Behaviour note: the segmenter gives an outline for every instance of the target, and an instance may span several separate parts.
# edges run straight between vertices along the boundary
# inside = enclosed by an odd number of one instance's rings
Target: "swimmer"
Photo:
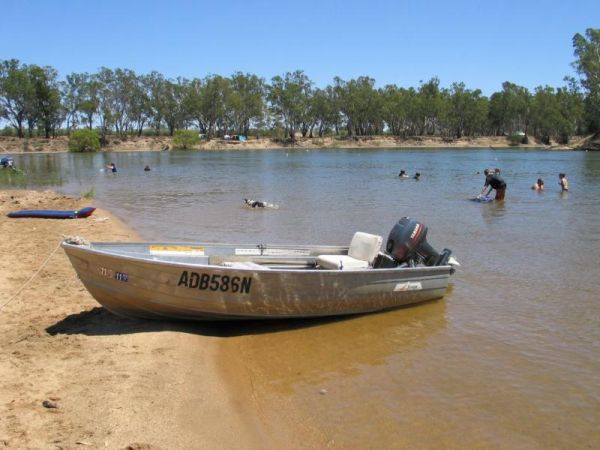
[[[544,183],[543,179],[539,178],[538,178],[536,182],[532,185],[531,189],[536,191],[540,191],[544,190]]]
[[[420,179],[420,172],[416,172],[413,178],[417,181],[421,180]]]
[[[399,174],[398,176],[402,178],[406,178],[410,177],[405,173],[407,172],[403,169],[402,169]]]
[[[117,171],[117,169],[115,163],[112,162],[105,167],[109,169],[110,169],[112,173],[116,173]]]
[[[151,171],[151,169],[149,165],[147,165],[144,167],[144,171]]]

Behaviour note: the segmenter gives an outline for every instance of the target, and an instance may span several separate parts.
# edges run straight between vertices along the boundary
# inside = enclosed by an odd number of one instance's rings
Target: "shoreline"
[[[588,139],[583,137],[574,137],[570,145],[544,145],[533,142],[525,145],[511,146],[506,137],[488,137],[449,139],[432,136],[404,138],[385,136],[366,136],[341,139],[332,137],[320,138],[298,138],[293,144],[270,138],[251,138],[244,142],[215,139],[199,142],[186,151],[268,150],[281,149],[434,149],[446,148],[451,149],[479,149],[483,148],[500,149],[545,150],[577,150]],[[32,138],[0,137],[0,154],[27,154],[68,152],[68,137],[61,136],[49,139],[37,137]],[[110,136],[108,145],[102,148],[101,152],[160,152],[166,147],[173,150],[173,138],[168,136],[152,137],[122,137]]]
[[[212,324],[133,320],[119,317],[103,309],[81,284],[59,244],[63,235],[79,235],[89,240],[139,240],[138,234],[108,211],[99,208],[88,219],[9,219],[5,213],[17,209],[78,209],[91,202],[48,191],[2,190],[0,194],[0,226],[5,237],[0,243],[4,256],[0,263],[0,281],[3,287],[0,303],[3,322],[0,326],[0,375],[4,381],[0,389],[0,402],[3,419],[0,423],[0,442],[9,447],[22,448],[75,447],[79,445],[114,448],[195,448],[200,441],[205,448],[235,448],[242,441],[245,448],[274,448],[285,442],[293,430],[278,430],[264,418],[253,395],[251,383],[239,369],[243,364],[236,346],[222,346],[223,330]],[[48,262],[35,277],[28,281],[47,257]],[[55,408],[44,407],[43,402],[50,402]]]

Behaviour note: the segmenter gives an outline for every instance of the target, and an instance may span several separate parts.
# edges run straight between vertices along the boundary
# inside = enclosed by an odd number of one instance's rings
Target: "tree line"
[[[478,89],[470,89],[460,81],[443,88],[437,76],[415,87],[404,88],[392,84],[377,89],[375,80],[367,75],[345,81],[337,76],[330,85],[320,88],[301,70],[274,77],[269,82],[256,75],[237,72],[228,77],[217,75],[191,79],[182,78],[168,79],[158,72],[140,75],[129,69],[100,68],[96,73],[71,73],[61,80],[53,67],[22,64],[18,59],[0,60],[0,116],[7,124],[3,133],[21,137],[39,135],[49,137],[80,128],[98,129],[103,142],[108,134],[131,135],[173,133],[182,129],[197,129],[209,138],[229,134],[247,134],[251,131],[292,140],[298,137],[322,137],[326,135],[367,136],[388,134],[401,137],[434,135],[452,138],[525,134],[545,142],[551,139],[567,144],[570,136],[600,131],[600,29],[589,28],[584,35],[576,34],[573,38],[575,60],[572,64],[581,78],[565,77],[562,87],[538,86],[533,91],[508,81],[502,84],[502,89],[488,97]]]

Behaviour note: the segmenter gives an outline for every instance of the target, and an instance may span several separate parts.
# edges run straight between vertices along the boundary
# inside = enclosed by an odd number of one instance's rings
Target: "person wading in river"
[[[504,200],[506,188],[507,186],[504,180],[500,176],[499,174],[492,170],[486,169],[485,168],[484,173],[486,177],[485,183],[480,195],[482,196],[490,194],[493,188],[496,191],[495,196],[495,200]],[[487,190],[487,193],[484,192]]]

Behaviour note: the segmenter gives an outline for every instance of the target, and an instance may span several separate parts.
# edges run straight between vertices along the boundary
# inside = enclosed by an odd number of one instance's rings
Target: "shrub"
[[[197,131],[191,130],[177,130],[174,134],[173,145],[175,149],[189,149],[200,141],[199,136]]]
[[[515,133],[508,136],[509,144],[512,146],[517,146],[521,144],[528,144],[528,138],[526,134],[519,133]]]
[[[3,136],[8,137],[13,137],[17,135],[15,128],[10,126],[5,126],[5,127],[1,132],[0,134]]]
[[[69,138],[69,144],[68,144],[70,152],[94,152],[100,150],[100,138],[97,132],[93,130],[85,129],[80,129],[72,132]]]

